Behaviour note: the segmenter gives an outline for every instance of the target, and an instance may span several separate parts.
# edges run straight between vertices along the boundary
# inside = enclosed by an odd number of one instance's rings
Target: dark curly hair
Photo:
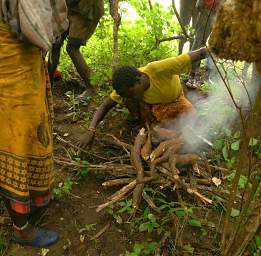
[[[141,76],[141,74],[136,67],[130,65],[126,65],[120,67],[115,70],[112,76],[112,85],[115,91],[120,95],[124,95],[124,91],[125,93],[129,88],[133,87],[136,82],[137,82],[137,78]]]

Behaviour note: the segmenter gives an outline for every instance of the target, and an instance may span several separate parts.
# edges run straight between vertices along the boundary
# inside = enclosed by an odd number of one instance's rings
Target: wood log
[[[175,154],[178,149],[182,146],[182,143],[178,143],[180,144],[175,144],[170,146],[167,150],[161,157],[157,158],[153,161],[151,163],[150,169],[150,173],[151,177],[155,177],[156,175],[156,166],[158,166],[158,165],[168,161],[170,166],[171,171],[174,173],[179,173],[179,172],[176,167],[176,161]]]
[[[141,149],[144,144],[146,140],[146,137],[145,128],[142,128],[139,132],[135,139],[133,149],[132,147],[131,154],[131,160],[132,164],[136,170],[137,172],[137,182],[141,181],[144,177],[144,170],[141,157]],[[134,209],[138,209],[141,201],[142,193],[144,185],[143,183],[137,185],[133,192],[133,205]]]
[[[143,191],[142,196],[143,198],[153,210],[158,211],[158,209],[153,200],[145,191]]]
[[[152,148],[151,143],[151,136],[149,130],[148,133],[147,139],[141,150],[141,157],[146,161],[148,161],[149,160]]]
[[[178,137],[179,135],[178,133],[173,130],[168,129],[160,127],[155,127],[152,129],[151,136],[151,140],[153,145],[157,145],[162,142],[167,140],[171,140]]]
[[[177,147],[181,147],[184,143],[185,141],[181,136],[175,139],[169,140],[168,140],[161,142],[158,147],[154,150],[153,151],[150,156],[151,161],[153,161],[157,158],[163,155],[167,150],[169,148],[172,146],[176,145]]]
[[[128,184],[134,180],[135,179],[129,178],[123,178],[119,179],[115,179],[107,181],[102,183],[102,186],[109,187],[113,186],[122,185]]]
[[[191,187],[190,184],[186,183],[179,175],[175,175],[173,176],[170,172],[163,168],[159,168],[159,169],[163,174],[167,175],[169,179],[173,181],[177,186],[179,188],[181,188],[188,192],[188,193],[193,195],[203,201],[203,202],[211,204],[212,202],[212,200],[210,199],[198,192],[196,188]]]
[[[111,196],[109,201],[105,203],[98,206],[96,210],[96,212],[99,212],[105,208],[106,208],[111,205],[120,200],[129,192],[136,186],[137,182],[138,181],[134,180],[132,182],[125,186],[121,189],[115,193]]]

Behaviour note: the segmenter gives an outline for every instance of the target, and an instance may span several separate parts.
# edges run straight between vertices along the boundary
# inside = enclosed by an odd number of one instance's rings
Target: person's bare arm
[[[91,143],[93,139],[95,134],[95,130],[99,123],[103,120],[105,116],[117,103],[114,101],[109,97],[105,99],[105,100],[99,107],[95,113],[92,120],[88,130],[82,137],[80,142],[80,146],[85,148],[87,145]]]
[[[189,52],[189,53],[191,60],[192,63],[198,61],[202,59],[207,58],[208,54],[208,51],[206,47],[203,47],[199,49],[194,51]]]

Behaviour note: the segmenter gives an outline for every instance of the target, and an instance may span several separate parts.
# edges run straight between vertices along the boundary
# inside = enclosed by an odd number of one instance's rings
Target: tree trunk
[[[119,27],[121,23],[121,17],[119,13],[119,0],[109,0],[110,4],[110,14],[112,17],[114,22],[113,27],[113,64],[112,66],[114,71],[118,64],[118,35]]]

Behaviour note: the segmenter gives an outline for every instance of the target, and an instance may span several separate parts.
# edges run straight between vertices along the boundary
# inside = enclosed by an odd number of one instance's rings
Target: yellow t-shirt
[[[182,91],[181,81],[180,83],[179,75],[183,73],[188,73],[191,69],[191,59],[189,54],[183,54],[176,57],[168,58],[163,60],[152,62],[143,67],[139,68],[139,71],[144,72],[149,78],[150,82],[150,86],[145,92],[143,98],[144,102],[151,104],[165,103],[169,103],[175,101],[180,95]],[[114,89],[110,95],[110,97],[112,100],[120,104],[124,104],[124,100]]]

